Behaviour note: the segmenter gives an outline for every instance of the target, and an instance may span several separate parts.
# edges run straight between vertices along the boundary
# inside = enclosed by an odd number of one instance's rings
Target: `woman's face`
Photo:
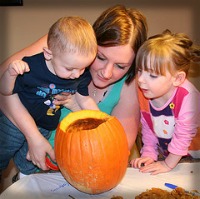
[[[127,45],[111,47],[106,47],[98,46],[98,52],[96,57],[94,61],[90,67],[90,70],[92,77],[93,82],[96,87],[103,88],[107,87],[109,85],[114,83],[120,79],[126,74],[130,67],[135,57],[135,54],[133,50],[130,45],[127,44]]]

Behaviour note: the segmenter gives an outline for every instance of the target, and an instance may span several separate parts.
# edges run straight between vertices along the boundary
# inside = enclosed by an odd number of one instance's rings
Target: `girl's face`
[[[140,87],[145,97],[159,103],[159,105],[166,103],[167,101],[171,96],[175,89],[174,83],[175,79],[175,77],[170,74],[167,70],[165,75],[158,75],[153,71],[150,69],[147,71],[143,70],[139,70],[137,75],[139,87]]]
[[[124,45],[122,46],[108,47],[104,47],[98,46],[98,52],[96,58],[90,67],[90,70],[92,77],[93,82],[95,86],[100,88],[104,88],[114,83],[120,79],[126,74],[130,67],[135,57],[135,54],[133,50],[130,45]]]

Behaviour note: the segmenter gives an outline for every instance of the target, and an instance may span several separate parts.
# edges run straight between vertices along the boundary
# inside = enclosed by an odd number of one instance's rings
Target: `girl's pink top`
[[[197,136],[197,129],[199,125],[200,117],[200,94],[193,84],[186,80],[181,86],[177,88],[171,97],[163,107],[157,108],[152,105],[151,100],[146,99],[143,95],[139,89],[139,97],[141,112],[142,136],[143,143],[143,147],[141,151],[141,155],[153,158],[156,161],[160,152],[166,157],[169,152],[174,154],[183,156],[188,155],[195,156],[195,158],[200,158],[200,142],[196,142],[199,146],[193,147],[199,151],[192,154],[190,154],[189,148],[194,137]]]

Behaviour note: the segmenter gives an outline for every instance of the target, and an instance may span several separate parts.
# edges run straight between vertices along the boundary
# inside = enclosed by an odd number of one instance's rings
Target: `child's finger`
[[[25,67],[25,72],[29,72],[30,70],[29,65],[26,63],[24,63]]]
[[[18,61],[13,62],[13,67],[16,71],[17,73],[22,75],[24,72],[29,72],[30,70],[30,69],[27,63],[21,60],[16,60]]]
[[[19,64],[18,68],[21,70],[22,74],[25,72],[29,72],[30,70],[30,69],[27,63],[25,62],[20,62],[17,64]]]

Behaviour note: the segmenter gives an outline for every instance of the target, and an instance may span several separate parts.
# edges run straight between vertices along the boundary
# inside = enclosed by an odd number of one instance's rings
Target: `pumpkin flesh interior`
[[[98,123],[100,124],[99,125],[104,122],[112,118],[112,116],[108,115],[105,113],[100,111],[92,110],[80,110],[82,111],[72,112],[68,115],[61,121],[59,129],[60,128],[64,133],[69,126],[78,120],[82,121],[83,123],[87,118],[99,120],[98,122],[94,122],[94,123]],[[96,128],[98,125],[98,124],[96,124]],[[92,123],[91,120],[89,121]],[[102,122],[99,121],[103,120],[102,121]],[[91,124],[87,124],[90,125],[92,125]]]
[[[75,121],[67,127],[66,131],[70,133],[73,132],[74,129],[76,129],[76,131],[85,130],[89,130],[97,128],[99,125],[107,121],[108,120],[104,118],[104,119],[88,118],[84,118],[86,119],[79,119]]]

